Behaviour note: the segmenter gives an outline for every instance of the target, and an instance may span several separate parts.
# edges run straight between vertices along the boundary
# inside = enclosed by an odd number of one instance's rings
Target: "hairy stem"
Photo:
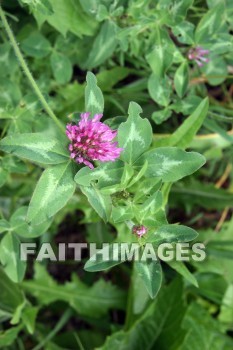
[[[9,25],[1,5],[1,0],[0,3],[0,17],[2,21],[3,26],[8,36],[16,55],[24,72],[32,86],[40,101],[44,109],[47,113],[53,120],[60,129],[64,132],[64,128],[61,122],[59,121],[47,102],[42,93],[38,85],[34,79],[22,54],[19,48],[13,33]]]

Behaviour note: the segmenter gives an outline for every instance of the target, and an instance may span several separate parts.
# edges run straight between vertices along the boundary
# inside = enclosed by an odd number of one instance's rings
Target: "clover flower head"
[[[141,225],[134,225],[132,228],[132,232],[138,236],[140,237],[146,234],[148,230],[145,226]]]
[[[203,49],[204,48],[197,46],[199,47],[192,48],[189,50],[188,55],[189,60],[194,60],[200,68],[201,67],[205,64],[204,63],[209,63],[209,58],[204,56],[209,55],[209,50]]]
[[[77,125],[68,124],[66,128],[66,134],[70,141],[69,148],[71,158],[75,160],[78,163],[82,163],[92,169],[94,168],[93,161],[98,161],[103,162],[114,161],[120,157],[120,153],[124,150],[118,147],[118,143],[113,141],[117,134],[117,131],[112,130],[110,127],[100,121],[102,114],[97,114],[90,120],[90,113],[86,112],[81,114],[81,119]]]

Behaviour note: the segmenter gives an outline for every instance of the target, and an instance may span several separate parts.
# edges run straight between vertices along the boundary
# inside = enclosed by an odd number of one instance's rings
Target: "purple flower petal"
[[[102,114],[96,114],[93,119],[89,119],[90,113],[86,112],[81,114],[81,118],[80,122],[76,125],[67,124],[66,133],[67,137],[71,140],[71,144],[69,146],[69,150],[71,153],[71,158],[75,159],[77,163],[84,164],[92,169],[94,168],[92,162],[96,160],[101,162],[114,161],[120,157],[120,153],[124,150],[118,147],[118,143],[113,141],[117,135],[117,131],[113,130],[108,126],[100,121]]]
[[[187,56],[189,60],[192,60],[196,62],[199,67],[201,67],[203,66],[203,62],[206,63],[208,63],[210,61],[208,57],[204,57],[209,54],[209,50],[203,49],[202,47],[198,46],[198,47],[190,49]]]

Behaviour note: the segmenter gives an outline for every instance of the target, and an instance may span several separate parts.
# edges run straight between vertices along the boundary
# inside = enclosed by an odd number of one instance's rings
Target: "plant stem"
[[[2,21],[3,26],[8,36],[13,48],[22,68],[31,84],[35,92],[40,100],[42,105],[44,109],[47,113],[53,120],[60,129],[64,132],[64,128],[61,122],[59,121],[47,102],[42,93],[38,85],[34,79],[22,54],[19,48],[13,33],[9,25],[1,5],[1,0],[0,3],[0,17]]]
[[[78,335],[77,333],[74,333],[74,336],[79,346],[80,350],[85,350]]]
[[[48,343],[64,326],[68,321],[72,315],[72,309],[70,308],[68,309],[67,309],[65,313],[64,313],[59,321],[52,331],[35,347],[34,346],[33,350],[39,350],[43,348],[44,350],[44,345]]]
[[[130,280],[130,285],[128,293],[127,302],[126,312],[125,327],[125,331],[129,330],[130,326],[131,326],[132,318],[133,299],[134,295],[133,288],[133,280],[135,271],[134,270],[134,263],[133,261],[132,268],[132,272]]]

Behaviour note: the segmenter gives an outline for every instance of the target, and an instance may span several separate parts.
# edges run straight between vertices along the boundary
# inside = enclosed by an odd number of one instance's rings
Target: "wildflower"
[[[117,147],[118,143],[113,141],[117,134],[117,131],[111,130],[111,128],[105,124],[100,121],[102,114],[96,114],[93,119],[89,119],[90,113],[81,113],[81,119],[77,125],[68,124],[66,130],[66,134],[71,142],[69,146],[70,156],[78,163],[82,163],[92,169],[94,168],[93,161],[98,161],[103,162],[114,161],[118,158],[123,149]]]
[[[132,232],[138,236],[140,237],[147,233],[148,229],[145,226],[141,225],[134,225],[132,228]]]
[[[209,63],[209,58],[205,57],[205,56],[209,54],[209,50],[206,50],[201,47],[197,47],[189,50],[188,55],[189,60],[194,60],[200,68],[201,67],[205,64],[204,63]]]

